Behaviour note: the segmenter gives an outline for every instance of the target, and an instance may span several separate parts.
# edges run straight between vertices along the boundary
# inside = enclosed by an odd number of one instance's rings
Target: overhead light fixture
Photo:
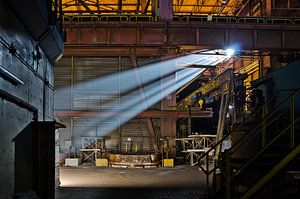
[[[235,54],[235,50],[231,48],[229,48],[225,50],[225,54],[229,57],[231,57]]]
[[[0,76],[4,79],[8,81],[14,85],[16,86],[19,85],[23,85],[24,83],[24,82],[10,72],[8,71],[4,68],[0,66]]]

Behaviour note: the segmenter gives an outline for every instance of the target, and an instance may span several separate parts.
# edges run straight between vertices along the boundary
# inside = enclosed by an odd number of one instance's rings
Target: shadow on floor
[[[200,199],[204,198],[205,191],[193,188],[169,188],[171,189],[165,188],[161,189],[157,188],[79,188],[65,187],[61,187],[56,190],[56,199],[120,199],[178,199]]]

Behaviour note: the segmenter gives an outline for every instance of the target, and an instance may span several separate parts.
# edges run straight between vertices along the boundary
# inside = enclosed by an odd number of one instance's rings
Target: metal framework
[[[180,50],[215,49],[221,49],[233,45],[238,45],[241,49],[248,50],[300,50],[300,40],[297,39],[300,34],[300,19],[280,18],[246,18],[224,17],[213,17],[214,21],[207,21],[207,17],[199,17],[196,21],[156,22],[79,22],[65,23],[64,27],[67,33],[67,40],[65,44],[65,56],[128,56],[132,55],[141,56],[161,56],[170,54],[174,54]]]
[[[181,141],[181,142],[183,149],[181,152],[186,154],[186,156],[190,161],[190,165],[193,166],[197,164],[201,155],[202,155],[206,152],[215,144],[216,140],[216,135],[209,135],[204,134],[200,135],[191,135],[186,138],[178,138],[174,140]],[[213,161],[213,155],[214,153],[212,151],[210,161]]]
[[[83,162],[93,162],[95,163],[97,158],[102,157],[105,152],[105,141],[103,138],[95,137],[80,137],[81,141],[81,145],[80,154],[82,161]]]
[[[120,0],[62,0],[62,8],[65,15],[76,15],[81,14],[90,15],[113,14],[154,14],[155,9],[160,2],[157,0],[128,0],[124,1]],[[244,5],[243,0],[173,0],[172,7],[172,12],[176,15],[200,15],[206,14],[229,15],[234,15],[234,13],[240,10]]]

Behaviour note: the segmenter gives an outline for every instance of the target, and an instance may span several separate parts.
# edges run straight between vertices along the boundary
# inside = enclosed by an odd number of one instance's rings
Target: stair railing
[[[251,164],[253,163],[256,158],[260,156],[263,152],[283,135],[290,130],[289,134],[290,138],[290,148],[292,151],[295,147],[295,125],[300,119],[299,117],[295,119],[295,96],[300,93],[298,88],[297,90],[293,90],[292,94],[284,100],[269,114],[248,134],[244,136],[235,143],[225,154],[225,165],[226,175],[227,182],[226,183],[226,198],[231,198],[232,187],[232,181],[241,173]],[[234,153],[235,153],[242,148],[246,146],[252,140],[258,135],[262,134],[262,144],[261,148],[250,157],[239,169],[232,173],[230,167],[230,160]],[[273,138],[268,141],[266,138],[266,135],[264,135],[266,127],[270,126],[272,124],[284,114],[284,112],[280,112],[280,109],[284,107],[288,103],[290,103],[290,122],[283,130],[276,134]],[[273,177],[278,173],[274,174],[270,177]],[[272,119],[269,122],[268,119]]]
[[[277,94],[272,96],[271,98],[258,108],[263,110],[263,113],[265,113],[266,108],[280,93],[288,91],[292,93],[283,100],[279,104],[272,112],[264,116],[264,117],[258,125],[248,133],[236,141],[232,146],[230,150],[228,150],[223,159],[225,160],[229,158],[229,164],[230,162],[230,155],[227,155],[233,153],[229,151],[234,149],[234,152],[241,147],[248,143],[248,139],[254,135],[256,135],[264,131],[265,127],[271,124],[283,115],[284,113],[277,114],[280,109],[284,106],[286,102],[290,100],[291,108],[291,119],[293,119],[291,130],[291,135],[293,135],[291,138],[291,143],[295,142],[294,138],[295,120],[295,95],[299,94],[300,89],[283,89],[279,90]],[[213,165],[209,165],[211,153],[214,153],[217,147],[222,147],[223,141],[229,137],[234,130],[242,126],[251,119],[251,115],[250,117],[246,118],[243,122],[236,126],[230,133],[225,135],[218,141],[207,151],[199,157],[198,161],[198,165],[201,170],[207,175],[206,182],[206,198],[210,197],[209,196],[209,176],[214,172],[221,166],[219,161],[220,157],[213,161]],[[230,192],[231,188],[227,187],[228,190],[226,192],[227,194],[226,198],[230,198]],[[227,182],[228,186],[231,184],[231,177],[229,177]],[[230,169],[227,163],[226,170]]]

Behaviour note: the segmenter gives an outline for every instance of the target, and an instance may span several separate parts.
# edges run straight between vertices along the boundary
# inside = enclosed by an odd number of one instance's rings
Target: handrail
[[[245,23],[260,24],[283,24],[287,25],[292,24],[300,24],[300,18],[288,18],[280,17],[282,18],[274,17],[247,17],[225,16],[213,16],[210,18],[204,15],[173,15],[173,21],[188,22],[194,22],[192,21],[203,23],[240,23],[247,24]],[[103,14],[105,15],[97,14],[80,15],[70,14],[66,14],[61,17],[66,21],[82,21],[86,20],[97,21],[127,21],[137,22],[142,21],[147,21],[152,22],[156,21],[155,17],[151,15],[126,14]]]
[[[137,22],[142,21],[147,21],[151,22],[155,21],[155,18],[153,16],[149,15],[131,15],[133,16],[129,16],[129,21],[133,21]]]
[[[233,174],[235,175],[230,178],[233,179],[240,173],[250,164],[260,155],[261,155],[262,152],[272,144],[288,130],[290,129],[290,128],[293,124],[294,123],[298,123],[296,122],[300,121],[300,117],[298,117],[295,121],[291,122],[285,129],[283,129],[281,133],[280,133],[275,137],[267,144],[253,156],[246,162],[248,163],[246,163]],[[230,148],[229,151],[230,153]]]
[[[294,107],[295,103],[295,95],[299,93],[299,89],[294,89],[291,95],[280,103],[277,107],[272,113],[268,115],[270,117],[280,109],[286,102],[290,102],[290,112],[292,117],[290,119],[291,122],[279,133],[274,136],[268,143],[264,143],[258,152],[255,152],[255,154],[252,154],[250,158],[247,158],[247,162],[241,166],[238,170],[233,173],[233,176],[230,171],[227,173],[226,192],[227,198],[230,198],[231,193],[231,184],[232,180],[238,176],[240,174],[258,157],[270,146],[289,130],[290,130],[290,136],[294,138],[290,140],[290,149],[294,149],[295,145],[294,137],[295,135],[295,131],[294,127],[296,123],[300,120],[299,116],[295,121],[294,114],[295,116],[295,111]],[[245,140],[247,141],[243,141],[239,147],[234,149],[234,147],[228,150],[225,154],[226,159],[228,160],[235,151],[242,146],[243,146],[258,135],[265,128],[264,125],[262,129],[252,135],[251,134],[251,138]],[[261,188],[262,180],[264,184],[265,183],[280,171],[276,169],[277,173],[269,173],[255,185],[255,191],[257,191],[257,188]],[[231,169],[230,168],[230,162],[226,161],[226,171]],[[276,119],[273,118],[267,125],[273,123]],[[279,164],[274,167],[274,168],[278,167],[278,168],[283,166]],[[247,136],[245,136],[240,139],[238,141],[245,139],[245,137],[247,138]],[[250,191],[253,192],[253,188],[251,188]],[[279,117],[274,117],[277,118]]]
[[[76,15],[71,17],[71,21],[77,21],[81,22],[84,21],[89,21],[87,20],[92,21],[99,21],[99,17],[97,16],[82,15]]]
[[[266,21],[266,23],[275,24],[294,24],[293,20],[292,19],[278,18],[267,18]]]
[[[271,180],[286,166],[297,157],[298,154],[300,154],[300,145],[299,145],[292,151],[283,159],[271,170],[262,178],[249,190],[240,198],[243,199],[248,199],[250,198],[265,185]]]
[[[257,135],[262,131],[263,131],[262,127],[261,129],[257,128],[264,124],[262,123],[266,120],[264,120],[260,123],[252,130],[240,139],[233,145],[232,145],[231,149],[233,150],[228,151],[232,154],[236,152],[241,147],[245,144],[246,144],[252,139],[248,139],[248,138],[253,137]],[[265,124],[265,126],[269,126],[271,124],[277,119],[281,117],[281,116],[285,114],[283,113],[279,113],[281,114],[276,115],[276,117],[272,118],[272,120]],[[235,148],[235,147],[238,144],[240,145],[238,146]],[[243,140],[244,140],[244,142],[240,141]],[[239,141],[243,143],[237,143],[240,142]]]
[[[289,91],[295,91],[291,94],[279,104],[275,110],[274,110],[264,118],[263,119],[254,129],[257,130],[257,127],[261,125],[274,114],[285,104],[288,99],[297,94],[300,90],[300,89],[291,89],[293,90],[287,89],[281,89],[283,90],[279,90],[279,92],[275,95],[272,96],[269,100],[259,107],[259,109],[263,108],[264,107],[277,97],[279,93]],[[200,168],[201,166],[200,161],[206,156],[213,150],[223,142],[230,134],[226,134],[228,135],[223,136],[223,138],[219,141],[214,144],[208,151],[200,156],[199,159],[198,164]],[[247,137],[251,134],[249,133],[248,133],[237,141],[232,147],[232,148],[241,140],[246,139],[243,137]],[[242,126],[244,122],[248,121],[248,120],[250,117],[244,121],[233,129],[231,132],[238,128],[238,127]],[[251,133],[253,131],[252,129]]]
[[[100,16],[100,21],[111,21],[108,19],[112,19],[116,20],[114,19],[119,19],[119,21],[129,21],[129,17],[125,15],[102,15],[104,16]]]
[[[242,137],[236,141],[234,145],[231,147],[232,149],[240,143],[238,142],[241,142],[246,139],[246,143],[250,140],[246,138],[250,138],[248,137],[253,136],[252,134],[257,131],[259,127],[265,123],[268,119],[276,113],[277,113],[277,111],[281,109],[284,104],[292,97],[296,95],[300,90],[299,88],[297,89],[285,89],[279,90],[279,92],[274,95],[265,103],[258,108],[262,108],[269,104],[272,100],[273,100],[282,92],[293,91],[290,95],[283,100],[281,102],[275,109],[264,118],[263,119],[254,129],[247,134]],[[224,136],[217,142],[207,151],[199,157],[198,162],[198,166],[207,174],[209,174],[215,170],[216,170],[216,167],[209,171],[206,171],[201,165],[201,161],[204,157],[208,156],[209,153],[217,147],[226,139],[227,139],[230,134],[230,133]],[[247,118],[246,120],[231,131],[232,132],[237,128],[239,127],[250,118]],[[277,120],[277,118],[282,115],[280,114],[275,117]],[[276,120],[273,117],[272,121]],[[255,137],[258,133],[254,134]],[[244,144],[245,144],[245,143],[241,143]]]
[[[300,19],[295,19],[293,20],[294,24],[300,24]]]
[[[266,23],[265,19],[260,17],[250,17],[252,18],[246,17],[240,17],[242,18],[238,18],[237,22],[240,23],[253,23],[262,24]]]

